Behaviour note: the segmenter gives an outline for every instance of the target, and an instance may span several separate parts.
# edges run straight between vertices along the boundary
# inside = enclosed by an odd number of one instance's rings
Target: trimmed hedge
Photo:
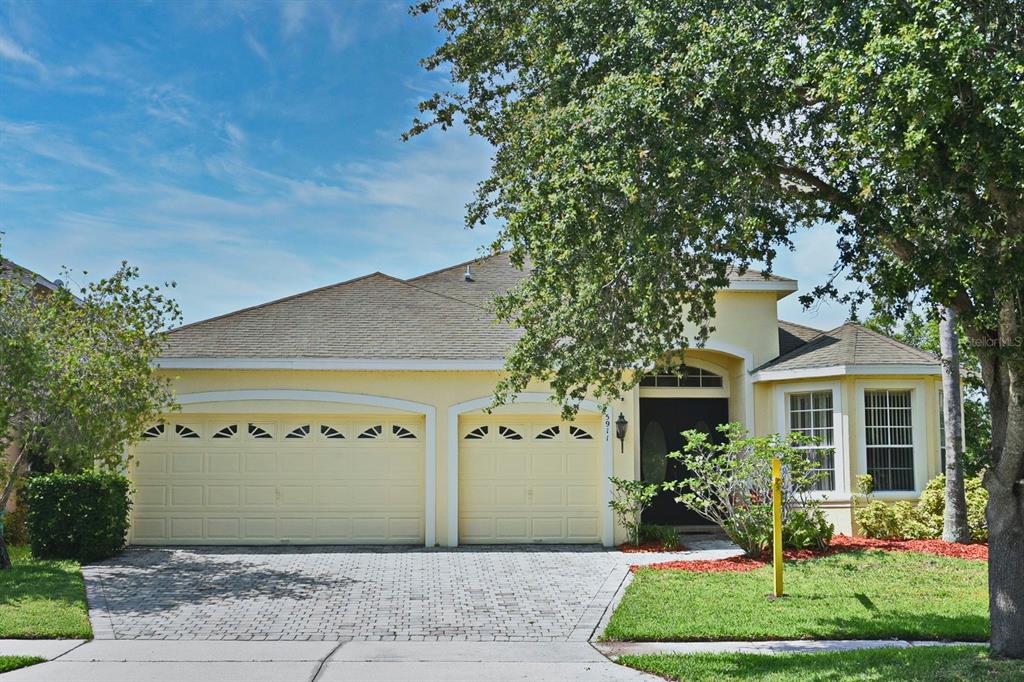
[[[129,526],[130,496],[130,481],[117,473],[88,472],[79,474],[49,474],[32,478],[25,491],[28,507],[28,530],[33,557],[44,559],[73,559],[83,562],[101,560],[118,554],[125,546]]]

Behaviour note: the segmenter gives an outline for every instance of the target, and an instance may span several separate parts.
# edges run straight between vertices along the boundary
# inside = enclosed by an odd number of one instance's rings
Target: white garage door
[[[596,417],[569,424],[552,417],[511,417],[507,418],[465,418],[460,422],[459,507],[459,525],[460,543],[590,543],[599,541],[602,511],[602,470],[599,421]]]
[[[133,513],[133,542],[144,544],[400,543],[422,543],[424,538],[424,456],[422,419],[397,420],[393,417],[374,417],[230,415],[204,416],[184,417],[151,428],[137,448],[132,470],[137,491]]]

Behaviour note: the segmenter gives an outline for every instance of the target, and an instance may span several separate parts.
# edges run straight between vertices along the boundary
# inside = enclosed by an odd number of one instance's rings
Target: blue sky
[[[187,322],[378,270],[403,278],[474,257],[494,234],[464,229],[463,210],[475,183],[487,173],[490,148],[461,131],[433,132],[404,144],[399,138],[415,114],[417,102],[444,85],[443,74],[429,74],[417,64],[440,40],[429,18],[409,16],[406,3],[383,0],[332,2],[0,2],[0,221],[6,256],[53,278],[63,265],[101,275],[125,259],[141,267],[148,281],[174,280]],[[799,236],[796,253],[782,255],[776,272],[800,279],[803,290],[822,280],[835,257],[834,234],[825,229]],[[835,304],[804,312],[792,295],[780,304],[781,316],[825,329],[842,322],[846,312]]]

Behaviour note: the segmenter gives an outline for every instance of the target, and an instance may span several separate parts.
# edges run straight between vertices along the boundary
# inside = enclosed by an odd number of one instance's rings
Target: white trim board
[[[242,401],[309,401],[357,404],[397,409],[422,414],[425,420],[424,444],[425,456],[424,468],[425,516],[425,547],[433,547],[436,543],[436,459],[437,420],[435,407],[431,405],[383,396],[340,392],[279,389],[255,389],[202,392],[178,395],[176,399],[180,405],[203,403]]]
[[[163,369],[248,369],[271,370],[330,370],[383,371],[493,371],[502,369],[504,362],[501,358],[489,359],[446,360],[438,359],[372,359],[350,358],[311,358],[291,357],[269,358],[161,358],[154,362],[154,366]]]
[[[459,426],[459,418],[462,414],[483,410],[493,405],[493,396],[486,396],[449,406],[448,411],[448,546],[455,547],[459,545],[459,457],[460,453]],[[580,410],[601,414],[604,434],[602,456],[603,479],[602,484],[603,502],[601,539],[604,546],[612,546],[614,542],[614,519],[609,504],[612,494],[610,478],[614,474],[611,429],[611,419],[607,411],[602,409],[595,401],[583,400],[578,403]],[[520,393],[515,396],[515,401],[525,403],[542,403],[554,408],[558,407],[551,401],[552,393]]]
[[[903,364],[837,365],[823,367],[787,370],[761,370],[753,373],[752,382],[776,381],[811,378],[821,378],[837,376],[860,375],[941,375],[941,366],[937,363],[933,365]]]

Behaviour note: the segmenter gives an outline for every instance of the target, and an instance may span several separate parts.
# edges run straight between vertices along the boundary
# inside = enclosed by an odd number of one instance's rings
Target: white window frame
[[[812,491],[808,494],[813,498],[826,500],[847,501],[851,498],[849,450],[849,421],[843,410],[843,395],[839,381],[818,381],[775,385],[774,396],[777,431],[780,435],[790,433],[789,407],[790,395],[828,391],[832,392],[833,428],[833,440],[835,475],[835,491]]]
[[[903,499],[920,495],[928,481],[928,447],[926,399],[927,387],[925,381],[915,380],[875,380],[855,380],[855,389],[857,408],[858,440],[858,468],[860,475],[868,474],[865,397],[865,391],[885,389],[899,391],[910,391],[912,428],[911,432],[914,469],[914,489],[902,491],[874,491],[872,497],[879,499]]]

